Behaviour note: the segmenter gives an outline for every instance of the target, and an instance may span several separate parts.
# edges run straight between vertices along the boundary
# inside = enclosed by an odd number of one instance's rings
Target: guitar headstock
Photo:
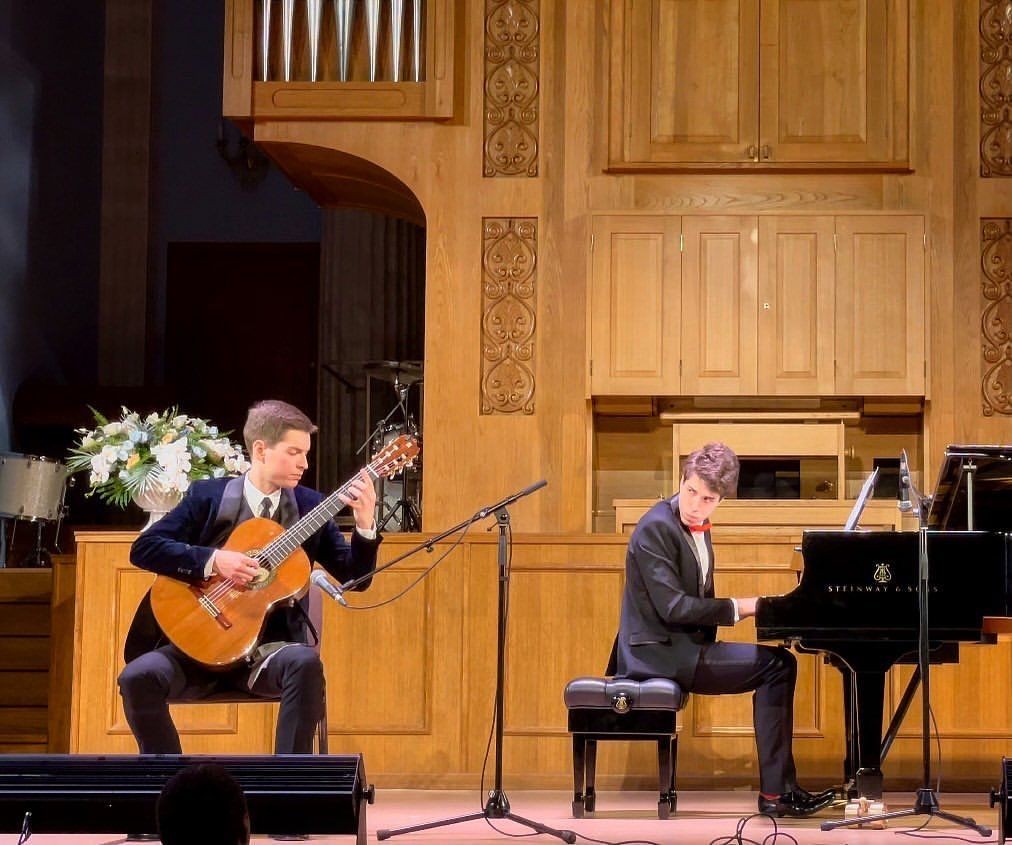
[[[388,477],[411,467],[420,450],[417,438],[411,435],[401,435],[384,447],[375,457],[370,464],[370,467],[377,477]]]

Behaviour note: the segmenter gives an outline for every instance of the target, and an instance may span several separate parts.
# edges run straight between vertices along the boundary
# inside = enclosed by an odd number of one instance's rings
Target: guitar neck
[[[328,522],[345,506],[340,497],[349,491],[354,476],[308,512],[296,523],[274,539],[260,553],[267,558],[267,563],[272,567],[278,565]],[[371,463],[363,469],[376,481],[380,476]]]

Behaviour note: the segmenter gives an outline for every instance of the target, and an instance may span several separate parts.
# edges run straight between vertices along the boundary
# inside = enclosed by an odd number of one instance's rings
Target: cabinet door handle
[[[745,153],[748,160],[753,161],[758,161],[758,147],[754,144],[749,144],[745,149]]]
[[[763,160],[770,160],[771,156],[771,148],[769,144],[764,144],[761,148],[761,156]]]

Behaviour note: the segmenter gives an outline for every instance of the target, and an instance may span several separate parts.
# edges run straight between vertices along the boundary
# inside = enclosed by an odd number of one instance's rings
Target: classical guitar
[[[241,586],[217,574],[199,585],[162,575],[157,576],[151,590],[151,606],[158,624],[172,643],[193,659],[212,668],[226,668],[250,655],[258,645],[268,613],[277,605],[303,595],[309,586],[311,563],[301,545],[344,507],[339,497],[348,491],[352,479],[323,500],[288,529],[267,518],[253,518],[236,525],[222,549],[239,551],[259,562],[259,572],[250,583]],[[412,436],[402,435],[387,445],[364,469],[374,479],[389,476],[409,466],[419,452],[418,442]]]

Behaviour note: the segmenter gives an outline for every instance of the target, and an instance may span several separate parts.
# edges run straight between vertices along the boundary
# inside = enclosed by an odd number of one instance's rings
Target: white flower
[[[90,449],[97,445],[98,441],[93,437],[90,434],[83,437],[81,443],[81,447],[86,450]]]
[[[107,454],[107,450],[111,447],[105,447],[102,451],[93,456],[90,461],[92,484],[102,484],[109,480],[113,459]]]
[[[186,425],[188,419],[186,415],[178,415],[172,419],[170,423],[171,427],[178,429]]]
[[[109,436],[120,434],[124,432],[124,425],[120,422],[111,422],[101,427],[102,432],[106,435]]]
[[[188,444],[185,438],[180,438],[170,443],[164,444],[158,444],[152,447],[151,451],[161,467],[169,474],[180,473],[187,473],[191,468],[191,456],[188,450]]]
[[[222,460],[228,453],[227,446],[223,446],[223,442],[227,444],[227,441],[205,439],[198,442],[203,447],[213,460],[218,461]]]
[[[145,419],[145,423],[148,425],[153,425],[158,422],[160,418],[160,414],[156,412],[151,412]]]

